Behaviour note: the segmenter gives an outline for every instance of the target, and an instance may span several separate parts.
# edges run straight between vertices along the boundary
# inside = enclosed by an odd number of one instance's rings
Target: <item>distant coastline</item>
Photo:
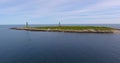
[[[109,28],[111,27],[106,27],[92,26],[50,26],[36,27],[30,27],[26,26],[28,27],[18,28],[9,28],[15,30],[20,30],[33,31],[37,31],[50,32],[63,32],[76,33],[120,33],[120,30],[119,29]]]

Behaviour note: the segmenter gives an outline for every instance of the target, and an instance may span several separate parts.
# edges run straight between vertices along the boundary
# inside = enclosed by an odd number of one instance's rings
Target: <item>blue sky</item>
[[[31,24],[57,24],[60,20],[62,24],[120,24],[120,0],[0,0],[0,24],[23,24],[27,21]]]

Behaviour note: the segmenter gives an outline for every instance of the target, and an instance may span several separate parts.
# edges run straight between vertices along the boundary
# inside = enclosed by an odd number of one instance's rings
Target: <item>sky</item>
[[[59,22],[59,21],[63,24],[120,24],[120,0],[0,0],[0,24],[25,24],[26,21],[31,24],[58,24]]]

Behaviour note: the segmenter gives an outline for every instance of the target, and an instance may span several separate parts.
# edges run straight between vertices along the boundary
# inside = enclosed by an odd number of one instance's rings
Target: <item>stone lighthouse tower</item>
[[[59,21],[58,25],[60,28],[61,25],[60,21]]]
[[[25,27],[28,28],[29,26],[28,22],[27,21]]]

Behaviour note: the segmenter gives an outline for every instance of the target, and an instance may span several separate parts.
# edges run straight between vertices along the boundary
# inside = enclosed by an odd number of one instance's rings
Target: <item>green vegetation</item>
[[[46,26],[44,27],[33,27],[31,28],[40,29],[44,29],[57,30],[112,30],[113,28],[108,27],[104,27],[92,26]]]
[[[120,31],[116,29],[108,27],[104,27],[94,26],[43,26],[39,27],[29,27],[25,28],[27,27],[23,28],[10,28],[16,30],[21,30],[34,31],[38,31],[51,32],[65,32],[78,33],[118,33],[119,32],[120,34]]]

